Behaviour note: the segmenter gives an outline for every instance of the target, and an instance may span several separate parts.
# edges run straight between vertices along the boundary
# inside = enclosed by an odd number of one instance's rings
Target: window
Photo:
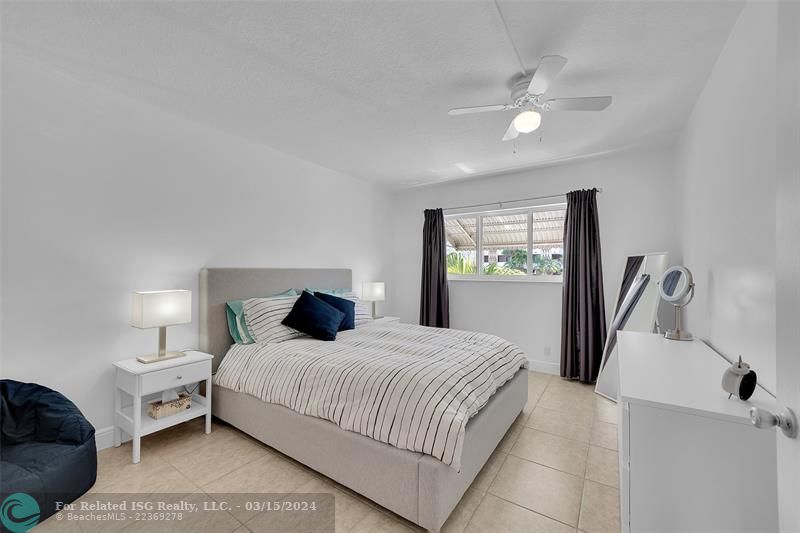
[[[544,280],[560,281],[563,271],[563,237],[566,203],[512,210],[450,215],[445,215],[445,228],[447,244],[446,254],[448,273],[453,279],[469,279],[486,276],[497,279]]]
[[[482,224],[482,242],[484,259],[481,272],[486,275],[501,276],[512,276],[525,275],[528,271],[528,237],[529,213],[523,213],[488,215],[481,216]]]
[[[449,216],[445,218],[447,265],[449,274],[476,274],[477,216]]]

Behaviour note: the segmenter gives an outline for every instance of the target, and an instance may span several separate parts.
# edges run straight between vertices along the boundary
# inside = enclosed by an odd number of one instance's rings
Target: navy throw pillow
[[[355,302],[339,297],[332,295],[319,292],[315,292],[314,296],[329,304],[345,314],[339,327],[338,331],[350,330],[355,328]]]
[[[320,340],[330,341],[335,340],[338,329],[345,314],[334,307],[311,294],[304,291],[295,303],[288,315],[283,319],[282,324],[300,331]]]

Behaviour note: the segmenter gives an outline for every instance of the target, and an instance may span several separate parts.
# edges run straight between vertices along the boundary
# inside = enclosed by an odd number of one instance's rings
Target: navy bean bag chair
[[[15,493],[24,493],[34,498],[39,506],[40,522],[56,512],[56,502],[70,503],[88,491],[95,484],[97,469],[97,460],[94,428],[83,416],[79,409],[61,394],[41,385],[0,379],[0,501],[5,501],[8,496]],[[6,504],[3,509],[4,514],[10,512]],[[16,514],[17,519],[25,518]]]

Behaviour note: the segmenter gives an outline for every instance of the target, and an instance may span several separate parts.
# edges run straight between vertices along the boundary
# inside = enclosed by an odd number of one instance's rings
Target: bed
[[[456,447],[456,439],[442,439],[434,458],[432,449],[425,453],[382,442],[353,430],[349,431],[326,419],[302,414],[286,406],[267,402],[245,386],[233,386],[245,379],[241,376],[222,380],[228,386],[222,386],[215,381],[213,411],[215,416],[270,446],[361,494],[386,508],[432,532],[439,530],[520,412],[527,401],[527,372],[522,367],[509,373],[511,377],[483,401],[480,409],[466,420]],[[200,272],[200,349],[214,355],[213,367],[217,369],[233,343],[226,326],[225,301],[280,293],[288,288],[320,287],[341,288],[353,286],[350,269],[265,269],[209,268]],[[381,335],[402,335],[402,326],[396,331],[382,330]],[[342,345],[351,337],[342,334]],[[379,333],[377,329],[368,334],[374,338]]]

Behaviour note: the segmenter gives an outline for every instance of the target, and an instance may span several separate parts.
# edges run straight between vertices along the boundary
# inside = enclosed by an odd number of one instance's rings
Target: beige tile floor
[[[443,527],[443,533],[619,533],[619,511],[616,418],[616,405],[594,394],[591,387],[544,374],[529,372],[529,402]],[[210,435],[203,434],[201,419],[143,438],[141,464],[130,464],[130,444],[101,451],[98,455],[98,480],[91,492],[100,493],[138,492],[187,494],[225,492],[323,492],[335,495],[336,532],[370,533],[423,531],[418,527],[225,424],[215,424]],[[246,533],[261,530],[255,513],[240,512],[215,514],[214,521],[188,525],[180,530]],[[111,532],[109,524],[85,523],[67,525],[50,519],[39,526],[35,531]],[[141,523],[124,526],[124,531],[158,531]]]

